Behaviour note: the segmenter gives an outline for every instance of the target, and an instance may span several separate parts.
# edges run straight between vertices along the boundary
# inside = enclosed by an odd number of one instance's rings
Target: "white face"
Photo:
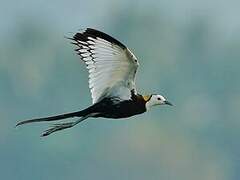
[[[146,107],[147,111],[150,107],[157,105],[172,105],[171,103],[166,100],[166,98],[161,95],[152,95],[148,102],[146,103]]]

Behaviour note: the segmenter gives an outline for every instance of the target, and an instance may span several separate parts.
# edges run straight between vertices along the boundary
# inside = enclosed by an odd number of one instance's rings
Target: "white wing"
[[[81,57],[87,66],[89,74],[89,87],[91,92],[92,98],[92,102],[95,103],[99,101],[105,97],[118,97],[119,99],[126,100],[131,98],[131,91],[136,93],[135,80],[135,76],[137,69],[138,65],[138,61],[132,52],[127,48],[120,42],[112,37],[102,32],[93,29],[87,28],[85,31],[77,33],[71,39],[73,44],[77,45],[77,49],[75,49]]]

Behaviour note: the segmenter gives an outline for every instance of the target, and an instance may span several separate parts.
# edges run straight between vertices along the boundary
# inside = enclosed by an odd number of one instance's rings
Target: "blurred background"
[[[168,0],[114,1],[110,0],[94,1],[73,0],[67,1],[27,0],[17,1],[1,1],[0,12],[0,150],[0,179],[23,180],[40,180],[45,179],[58,180],[73,179],[90,180],[94,179],[103,180],[158,180],[238,180],[240,176],[240,123],[239,119],[240,95],[239,71],[240,65],[240,29],[239,12],[240,1],[203,0],[199,1],[181,0]],[[74,47],[64,37],[86,27],[96,28],[109,34],[126,44],[137,56],[141,65],[138,70],[137,79],[138,91],[143,94],[160,93],[167,97],[175,106],[171,107],[163,106],[154,108],[148,113],[120,121],[114,121],[103,119],[90,119],[71,129],[56,133],[46,138],[39,137],[42,131],[47,129],[49,124],[31,124],[17,128],[13,127],[19,120],[52,115],[79,110],[87,107],[92,103],[88,87],[88,75],[84,65],[73,51]]]

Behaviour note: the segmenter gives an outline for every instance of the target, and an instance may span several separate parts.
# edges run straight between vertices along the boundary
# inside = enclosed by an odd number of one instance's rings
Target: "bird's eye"
[[[159,98],[158,96],[157,100],[161,100],[160,96]]]

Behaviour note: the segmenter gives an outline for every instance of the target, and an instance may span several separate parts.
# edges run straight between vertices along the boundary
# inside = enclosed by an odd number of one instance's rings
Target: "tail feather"
[[[84,111],[78,111],[76,112],[68,113],[55,116],[46,117],[42,118],[39,118],[27,120],[22,121],[16,124],[16,126],[17,126],[30,123],[36,122],[51,121],[59,120],[69,118],[76,117],[80,117],[85,115]]]

